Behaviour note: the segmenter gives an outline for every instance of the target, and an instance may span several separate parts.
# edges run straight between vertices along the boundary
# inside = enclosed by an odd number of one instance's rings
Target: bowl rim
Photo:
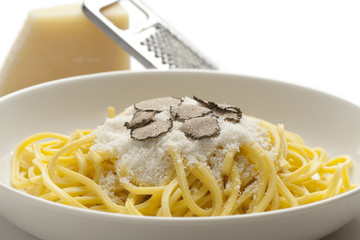
[[[0,96],[0,103],[4,101],[17,95],[22,94],[35,90],[39,88],[47,87],[51,87],[53,85],[63,84],[72,81],[89,81],[86,79],[96,79],[100,77],[110,77],[119,75],[123,76],[132,75],[144,75],[169,74],[212,75],[224,76],[228,77],[241,78],[251,79],[255,81],[266,82],[271,82],[271,84],[276,84],[286,86],[284,87],[296,88],[307,91],[311,91],[315,93],[345,102],[355,107],[360,108],[360,106],[349,100],[319,89],[313,87],[302,85],[299,83],[292,83],[277,79],[264,77],[260,77],[233,72],[227,71],[216,70],[198,69],[181,69],[167,70],[148,69],[144,70],[118,70],[105,72],[85,74],[81,75],[66,77],[36,84],[15,91],[2,96]]]
[[[0,182],[0,190],[4,191],[28,201],[32,201],[33,204],[41,204],[41,206],[73,214],[80,214],[88,216],[86,217],[105,218],[113,220],[124,218],[130,221],[157,222],[155,223],[167,224],[189,222],[196,224],[210,223],[227,220],[250,221],[266,220],[284,217],[291,215],[297,215],[318,210],[332,204],[336,201],[344,200],[352,197],[360,193],[360,187],[330,198],[296,207],[257,213],[219,216],[197,217],[167,217],[145,216],[139,216],[99,211],[79,208],[50,201],[36,197],[14,188],[9,185]],[[91,79],[95,81],[100,77],[123,76],[132,75],[171,74],[188,74],[192,75],[197,74],[201,75],[208,74],[228,77],[252,79],[261,82],[265,81],[274,84],[278,84],[287,87],[294,88],[324,95],[353,106],[360,110],[360,107],[352,102],[329,93],[298,84],[271,79],[251,76],[236,73],[208,70],[142,70],[138,71],[130,70],[124,70],[122,71],[114,71],[76,76],[64,78],[38,84],[24,88],[0,97],[0,104],[4,104],[8,100],[15,98],[19,95],[27,93],[36,90],[49,87],[53,87],[59,84],[68,84],[73,81],[87,81]]]
[[[198,224],[209,223],[227,220],[233,220],[250,222],[249,221],[267,220],[285,217],[291,215],[301,215],[310,212],[314,212],[333,204],[335,202],[354,197],[354,195],[360,194],[360,187],[330,198],[315,202],[295,207],[257,213],[244,214],[220,216],[190,217],[169,217],[147,216],[140,216],[109,212],[106,212],[80,208],[50,201],[28,194],[20,190],[18,190],[0,182],[0,190],[6,191],[10,194],[20,197],[27,201],[32,201],[33,204],[41,205],[44,208],[51,208],[52,210],[61,211],[65,213],[80,214],[87,217],[104,218],[115,220],[124,218],[135,221],[165,223],[175,223],[190,222],[194,224]]]
[[[325,91],[323,91],[313,87],[302,85],[299,83],[292,83],[277,79],[264,77],[260,77],[233,72],[227,71],[216,70],[198,69],[179,69],[167,70],[147,69],[145,70],[118,70],[105,72],[85,74],[81,75],[66,77],[45,82],[40,83],[20,89],[2,96],[0,96],[0,103],[16,96],[16,95],[23,94],[27,93],[29,91],[33,91],[39,88],[47,87],[51,87],[53,85],[64,84],[70,81],[89,81],[86,79],[90,79],[94,80],[100,77],[110,77],[119,75],[123,76],[132,75],[142,75],[171,74],[210,75],[227,76],[225,77],[242,78],[251,79],[255,81],[266,82],[270,82],[273,84],[282,85],[286,87],[295,88],[306,91],[311,91],[315,93],[335,99],[351,105],[356,108],[360,108],[360,106],[351,101]]]

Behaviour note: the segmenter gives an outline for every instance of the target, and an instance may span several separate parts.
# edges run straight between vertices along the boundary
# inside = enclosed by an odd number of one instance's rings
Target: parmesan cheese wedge
[[[44,82],[71,76],[117,70],[125,70],[130,68],[130,58],[128,54],[90,21],[83,13],[81,8],[81,4],[70,5],[36,10],[31,11],[0,72],[0,96],[28,86]],[[122,29],[127,29],[129,22],[128,15],[120,5],[115,5],[103,10],[103,14],[117,26]]]

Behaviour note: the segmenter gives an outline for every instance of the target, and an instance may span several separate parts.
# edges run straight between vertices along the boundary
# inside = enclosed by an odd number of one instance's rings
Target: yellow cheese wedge
[[[0,72],[0,96],[31,85],[61,78],[85,74],[117,70],[125,70],[130,68],[130,59],[129,55],[91,22],[83,13],[80,4],[63,6],[46,9],[35,10],[30,12],[21,32],[11,50]],[[114,5],[104,10],[102,13],[121,29],[126,29],[129,23],[128,16],[124,9],[119,5]]]

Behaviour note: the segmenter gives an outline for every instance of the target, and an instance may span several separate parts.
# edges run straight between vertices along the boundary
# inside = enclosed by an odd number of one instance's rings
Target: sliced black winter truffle
[[[199,98],[195,96],[193,96],[193,99],[197,101],[204,106],[210,108],[211,106],[209,103],[209,101],[202,99]]]
[[[155,112],[151,111],[147,112],[148,111],[137,111],[139,112],[135,112],[131,121],[124,124],[126,128],[131,129],[141,127],[146,125],[151,122],[154,116],[155,116]]]
[[[223,118],[223,119],[234,123],[238,123],[240,120],[242,116],[241,113],[237,113],[228,111],[214,111],[213,114],[218,117]]]
[[[226,104],[220,104],[198,98],[194,95],[193,98],[204,106],[206,106],[211,109],[212,109],[215,116],[220,117],[228,121],[235,122],[233,123],[238,123],[240,120],[242,116],[242,112],[241,111],[238,107]]]
[[[209,110],[211,109],[202,106],[196,105],[188,105],[182,104],[184,105],[176,106],[172,106],[171,109],[171,114],[177,119],[182,121],[187,120],[193,118],[201,117],[213,111]]]
[[[217,120],[213,117],[209,116],[205,116],[203,117],[193,118],[185,121],[180,127],[179,129],[183,132],[184,132],[186,136],[196,140],[202,139],[203,138],[216,136],[220,131],[220,127]]]
[[[176,98],[172,97],[161,97],[163,98],[159,98],[151,99],[139,102],[134,105],[135,108],[139,110],[148,111],[156,111],[161,112],[159,111],[167,110],[172,106],[176,106],[180,104],[181,103],[181,99]]]
[[[211,109],[215,109],[218,110],[234,112],[238,113],[241,112],[240,108],[238,108],[238,107],[226,104],[220,104],[210,101],[206,101],[208,100],[201,99],[195,96],[193,96],[193,99],[197,101],[203,105]]]
[[[212,109],[215,109],[225,111],[233,112],[237,113],[241,113],[241,112],[240,108],[230,105],[226,104],[220,104],[213,102],[209,102],[210,105]]]
[[[172,121],[168,120],[158,120],[152,122],[145,126],[137,128],[131,130],[131,137],[137,140],[144,140],[150,138],[155,138],[159,136],[164,133],[168,132],[172,127]]]

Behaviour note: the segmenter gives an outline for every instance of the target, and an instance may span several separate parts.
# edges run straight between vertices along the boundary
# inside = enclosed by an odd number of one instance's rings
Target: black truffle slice
[[[226,104],[220,104],[212,102],[209,102],[209,105],[210,103],[212,109],[215,109],[225,111],[233,112],[237,113],[241,113],[241,112],[240,108],[230,105]]]
[[[194,101],[195,100],[204,106],[208,107],[209,109],[211,106],[211,104],[210,106],[209,101],[202,99],[199,98],[195,96],[193,96]]]
[[[222,118],[227,121],[234,122],[232,123],[236,123],[240,122],[241,116],[242,118],[241,112],[240,114],[238,113],[227,111],[214,111],[214,115],[218,117]]]
[[[208,100],[201,99],[195,96],[193,96],[193,99],[197,101],[203,105],[208,107],[208,108],[220,110],[226,111],[237,112],[241,112],[239,107],[238,109],[238,107],[226,104],[220,104],[210,101],[206,101]]]
[[[170,111],[172,115],[173,116],[178,119],[182,121],[187,120],[193,118],[201,117],[213,111],[209,110],[211,109],[202,106],[196,105],[187,105],[183,104],[185,105],[176,106],[172,106]]]
[[[176,106],[180,104],[181,103],[181,99],[176,98],[172,97],[161,97],[163,98],[158,98],[142,101],[135,104],[134,107],[139,110],[148,111],[156,111],[161,112],[159,111],[167,110],[172,106]]]
[[[146,125],[151,122],[154,116],[155,116],[155,112],[151,111],[148,112],[144,111],[137,111],[139,112],[135,112],[131,121],[129,122],[125,122],[124,126],[129,129],[131,129],[141,127]]]
[[[193,98],[197,101],[203,105],[208,107],[213,110],[215,116],[224,118],[225,120],[237,123],[239,122],[242,116],[242,112],[241,111],[238,107],[226,104],[220,104],[213,102],[201,99],[194,96]]]
[[[217,119],[214,118],[210,116],[205,116],[203,117],[193,118],[185,121],[179,128],[186,136],[191,138],[195,140],[198,140],[203,138],[216,136],[220,131],[220,127],[218,123]]]
[[[152,122],[145,126],[137,128],[131,130],[131,137],[137,140],[144,140],[150,138],[155,138],[159,136],[164,133],[168,132],[172,127],[172,121],[170,120],[158,120]]]

